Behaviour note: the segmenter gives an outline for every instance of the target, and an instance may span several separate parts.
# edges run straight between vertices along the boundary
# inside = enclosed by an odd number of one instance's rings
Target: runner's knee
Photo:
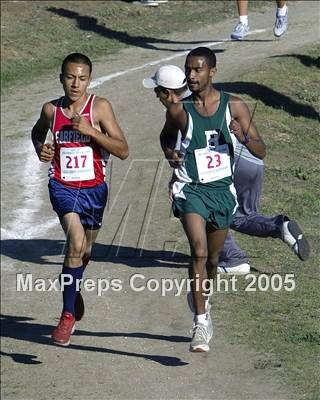
[[[81,258],[83,257],[86,251],[87,242],[85,237],[82,237],[84,236],[73,239],[74,240],[70,241],[68,251],[68,257]]]
[[[192,249],[191,251],[193,259],[197,260],[201,260],[205,262],[206,262],[208,254],[206,246],[199,242],[192,244]]]
[[[207,260],[207,264],[209,268],[214,268],[218,265],[219,257],[219,253],[215,253],[211,255],[210,255]]]

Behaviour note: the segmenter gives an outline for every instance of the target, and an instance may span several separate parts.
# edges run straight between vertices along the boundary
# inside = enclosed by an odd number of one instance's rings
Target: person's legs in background
[[[239,20],[231,35],[231,38],[235,40],[242,40],[248,33],[250,29],[248,19],[248,0],[237,0],[237,4],[238,10]]]
[[[280,37],[287,31],[288,27],[288,8],[286,4],[285,0],[277,0],[277,5],[276,18],[274,28],[274,34],[276,37]]]

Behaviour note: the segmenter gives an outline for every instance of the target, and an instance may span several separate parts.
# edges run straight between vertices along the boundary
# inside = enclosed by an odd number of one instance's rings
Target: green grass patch
[[[69,53],[77,51],[87,54],[94,61],[105,59],[108,55],[128,46],[134,46],[149,49],[154,49],[165,47],[168,34],[176,31],[195,30],[222,20],[228,17],[237,16],[237,10],[235,1],[177,1],[171,0],[167,3],[155,8],[138,6],[128,1],[32,1],[19,2],[1,1],[1,82],[3,92],[19,83],[28,84],[40,75],[56,70],[65,56]],[[254,9],[264,9],[271,6],[267,1],[255,1],[250,7]],[[191,43],[180,43],[183,49],[190,47]]]
[[[287,96],[289,100],[310,111],[309,116],[294,116],[285,104],[283,108],[265,104],[265,91],[255,93],[254,97],[244,94],[240,96],[249,102],[257,101],[257,105],[254,120],[267,145],[267,150],[264,191],[261,210],[265,215],[285,214],[299,222],[310,241],[312,252],[311,258],[306,262],[302,262],[279,240],[253,238],[239,234],[235,234],[237,241],[248,254],[251,261],[251,265],[259,271],[254,273],[257,278],[263,273],[270,277],[278,273],[284,281],[286,274],[294,273],[295,289],[291,292],[284,291],[258,290],[254,292],[247,292],[248,281],[243,277],[239,277],[238,292],[217,293],[217,314],[214,319],[226,329],[228,339],[234,343],[245,343],[264,356],[255,363],[255,368],[276,368],[298,399],[320,399],[320,393],[320,306],[319,285],[320,281],[319,230],[320,193],[319,182],[320,170],[318,161],[320,148],[319,129],[319,121],[311,111],[319,112],[319,67],[317,58],[320,51],[320,46],[313,46],[308,49],[303,48],[286,57],[273,58],[237,77],[237,82],[255,82],[274,91],[274,104],[277,104],[277,97]],[[302,60],[309,60],[309,65],[304,64]]]

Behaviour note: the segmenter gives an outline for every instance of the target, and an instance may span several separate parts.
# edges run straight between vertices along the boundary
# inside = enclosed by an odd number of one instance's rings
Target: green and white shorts
[[[228,187],[215,189],[209,188],[204,185],[193,185],[187,184],[182,188],[183,196],[180,191],[179,196],[174,197],[172,205],[173,212],[175,217],[180,218],[183,214],[192,213],[198,214],[204,218],[214,229],[227,229],[231,224],[237,209],[238,204],[236,200],[235,194],[232,193]]]

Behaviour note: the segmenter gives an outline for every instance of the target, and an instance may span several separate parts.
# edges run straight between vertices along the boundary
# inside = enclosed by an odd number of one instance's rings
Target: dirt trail
[[[162,297],[158,291],[135,292],[129,284],[130,276],[139,273],[147,278],[137,277],[136,285],[142,285],[149,279],[174,278],[181,279],[186,277],[185,263],[162,262],[161,249],[181,251],[187,247],[178,223],[170,217],[166,189],[166,185],[170,172],[166,164],[162,162],[158,138],[164,115],[161,105],[156,101],[152,92],[142,88],[141,80],[155,71],[156,65],[123,74],[96,87],[95,92],[110,99],[122,126],[128,137],[131,153],[129,159],[122,163],[114,162],[112,178],[111,199],[87,278],[120,279],[123,291],[110,290],[99,298],[94,291],[85,293],[87,313],[73,337],[71,346],[65,349],[52,346],[48,338],[60,310],[60,294],[55,292],[16,292],[16,273],[32,273],[35,278],[55,278],[60,270],[63,248],[63,235],[48,201],[46,167],[39,164],[32,150],[29,138],[30,128],[37,118],[41,104],[61,93],[57,75],[16,90],[2,101],[2,298],[3,329],[2,348],[2,394],[4,399],[162,399],[269,400],[290,399],[294,396],[281,380],[281,373],[275,369],[255,369],[255,362],[261,357],[246,346],[230,345],[223,336],[223,316],[213,313],[215,330],[211,351],[207,356],[192,355],[188,351],[191,323],[191,317],[185,302],[185,287],[182,295],[175,297],[174,292]],[[180,53],[198,45],[198,42],[217,42],[218,72],[215,81],[236,81],[239,73],[271,56],[291,53],[305,45],[318,41],[319,2],[289,2],[290,29],[281,40],[275,40],[272,33],[275,12],[250,13],[251,28],[266,31],[250,35],[244,43],[225,41],[236,20],[223,21],[193,33],[192,26],[186,33],[173,35],[167,39],[183,43],[159,45],[159,51],[130,48],[95,66],[94,73],[96,78],[114,73]],[[113,243],[112,252],[121,241],[118,257],[112,257],[107,244]],[[167,62],[183,66],[184,55]],[[136,247],[146,249],[142,257],[137,257]],[[127,218],[126,230],[120,227],[121,217]]]

